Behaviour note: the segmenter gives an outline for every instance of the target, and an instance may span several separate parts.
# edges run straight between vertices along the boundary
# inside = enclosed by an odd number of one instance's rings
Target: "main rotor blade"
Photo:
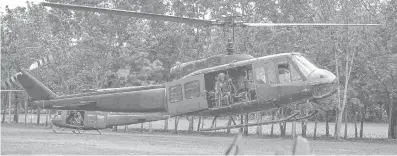
[[[47,6],[55,8],[68,9],[97,12],[101,13],[105,13],[121,15],[134,17],[158,20],[168,21],[182,23],[194,25],[202,25],[207,26],[216,25],[220,25],[218,22],[217,24],[215,20],[207,20],[195,19],[180,17],[164,15],[155,14],[138,12],[124,10],[112,9],[100,8],[96,7],[92,7],[77,5],[66,4],[54,3],[43,2],[41,3],[43,6]]]
[[[328,23],[242,23],[243,26],[258,27],[267,27],[284,26],[379,26],[382,24],[346,24]]]

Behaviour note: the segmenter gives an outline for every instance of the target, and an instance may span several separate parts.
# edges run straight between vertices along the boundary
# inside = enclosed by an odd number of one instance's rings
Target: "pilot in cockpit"
[[[291,82],[291,73],[288,67],[289,66],[279,66],[279,77],[280,83],[287,83]]]

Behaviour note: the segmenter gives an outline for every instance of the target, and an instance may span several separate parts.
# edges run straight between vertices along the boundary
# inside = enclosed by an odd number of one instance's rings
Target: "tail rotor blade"
[[[48,55],[48,56],[42,58],[32,63],[30,67],[29,66],[29,71],[33,70],[39,67],[40,66],[41,66],[45,65],[54,61],[54,57],[52,55]]]
[[[16,86],[17,86],[18,82],[17,76],[23,73],[19,72],[22,70],[18,66],[17,73],[10,77],[6,80],[1,82],[1,88],[8,89],[12,88]],[[29,71],[33,70],[39,67],[47,64],[50,63],[54,62],[54,58],[51,54],[47,56],[39,59],[32,63],[28,70]],[[2,70],[4,70],[3,66],[2,65]]]
[[[9,89],[17,85],[17,80],[18,82],[17,77],[18,75],[22,73],[19,72],[15,74],[9,78],[5,81],[2,82],[1,87],[5,89]]]

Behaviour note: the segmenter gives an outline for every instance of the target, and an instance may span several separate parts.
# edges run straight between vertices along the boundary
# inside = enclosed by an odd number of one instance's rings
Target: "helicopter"
[[[114,127],[112,126],[117,126],[134,124],[148,122],[152,121],[163,120],[168,117],[164,115],[152,115],[154,114],[139,115],[139,116],[131,114],[111,114],[108,112],[92,111],[70,110],[58,110],[55,116],[51,121],[52,125],[59,127],[58,130],[62,128],[61,133],[66,129],[76,129],[71,132],[78,134],[82,134],[86,131],[91,130],[96,130],[101,135],[100,129],[104,129]],[[58,132],[53,129],[54,134]],[[82,130],[84,132],[79,132]]]
[[[35,106],[45,109],[121,112],[138,112],[142,113],[157,112],[165,112],[172,116],[207,116],[214,117],[229,116],[269,110],[303,104],[309,101],[325,98],[335,93],[338,86],[338,79],[332,72],[319,68],[299,53],[293,52],[270,55],[255,58],[251,55],[235,52],[233,47],[234,33],[234,27],[263,27],[286,26],[377,26],[381,24],[346,24],[324,23],[246,23],[235,20],[234,16],[219,20],[205,20],[122,10],[56,3],[42,2],[41,5],[56,8],[114,14],[134,17],[183,23],[195,25],[229,27],[233,27],[233,39],[228,39],[226,54],[221,54],[194,61],[176,64],[170,71],[173,80],[161,85],[154,85],[133,87],[111,88],[86,93],[62,96],[58,96],[36,79],[26,70],[20,69],[13,79],[16,79],[31,97]],[[311,117],[317,111],[313,111],[304,117],[297,117],[297,113],[276,121],[269,121],[253,124],[248,126],[299,120]],[[246,126],[242,124],[233,126],[215,128],[211,126],[210,130],[221,128],[235,128]]]

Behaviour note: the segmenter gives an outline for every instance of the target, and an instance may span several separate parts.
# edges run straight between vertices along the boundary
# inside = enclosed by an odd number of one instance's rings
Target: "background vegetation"
[[[326,117],[333,120],[345,102],[349,120],[388,121],[385,117],[389,115],[389,104],[393,102],[397,87],[397,62],[394,54],[397,53],[397,1],[389,0],[331,0],[327,1],[313,0],[221,0],[217,1],[207,0],[90,0],[83,1],[65,0],[50,0],[56,2],[128,10],[203,19],[221,19],[223,15],[246,15],[239,19],[248,22],[302,23],[380,23],[385,25],[374,27],[324,27],[304,26],[261,28],[236,28],[236,51],[249,54],[255,57],[293,51],[302,53],[320,67],[338,74],[341,87],[340,95],[322,101],[312,106],[320,109],[321,113],[318,119],[324,121]],[[184,24],[141,19],[107,14],[46,8],[27,1],[27,7],[6,8],[2,15],[1,42],[1,64],[3,68],[0,77],[4,80],[14,73],[17,66],[27,67],[36,59],[51,54],[56,57],[56,62],[31,72],[42,82],[60,95],[82,92],[83,89],[116,87],[155,84],[167,82],[169,77],[169,70],[177,61],[184,62],[223,53],[230,34],[225,29],[213,27],[190,26]],[[7,104],[3,101],[3,108]]]

